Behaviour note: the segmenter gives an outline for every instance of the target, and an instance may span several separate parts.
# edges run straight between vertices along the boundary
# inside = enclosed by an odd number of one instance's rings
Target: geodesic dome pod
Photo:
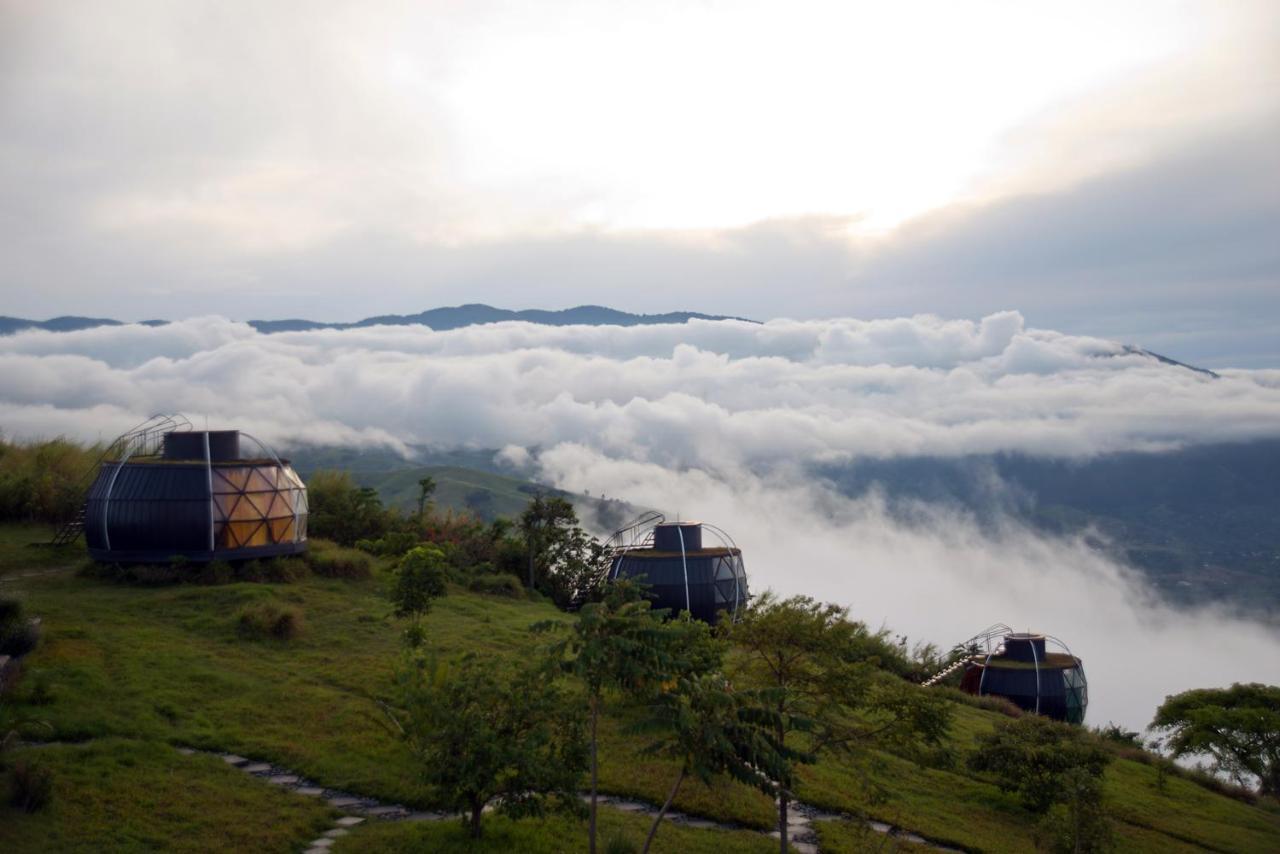
[[[1025,710],[1070,723],[1083,723],[1088,703],[1087,680],[1081,659],[1074,657],[1062,642],[1049,636],[1025,633],[1005,634],[1001,646],[984,657],[976,656],[965,670],[960,687],[969,693],[1004,697]],[[1049,650],[1047,640],[1061,649]]]
[[[305,486],[286,460],[270,455],[244,459],[240,454],[240,434],[235,431],[167,433],[163,454],[104,461],[85,504],[84,532],[91,557],[101,561],[161,562],[177,555],[197,562],[217,559],[236,560],[291,554],[305,550],[308,509]],[[192,460],[188,456],[198,451],[204,459]]]
[[[695,522],[658,523],[640,547],[619,549],[610,564],[609,579],[633,578],[649,586],[649,594],[655,607],[669,609],[673,615],[686,610],[697,619],[713,623],[721,610],[733,615],[748,601],[747,579],[741,551],[716,529],[704,526],[723,542],[709,547],[703,543],[703,524]]]

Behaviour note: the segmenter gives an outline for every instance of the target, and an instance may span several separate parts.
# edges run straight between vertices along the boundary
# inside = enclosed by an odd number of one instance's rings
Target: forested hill
[[[424,325],[436,330],[446,330],[504,321],[521,321],[545,325],[607,325],[628,326],[654,324],[685,323],[693,319],[712,320],[746,319],[684,311],[655,314],[636,314],[601,306],[584,305],[562,310],[509,310],[482,304],[468,304],[460,306],[434,308],[416,314],[375,316],[352,322],[327,322],[304,319],[252,320],[246,321],[260,332],[267,333],[321,329],[342,329],[386,325]],[[4,316],[0,316],[0,335],[14,333],[26,329],[41,329],[49,331],[70,331],[101,326],[123,325],[123,321],[107,318],[64,316],[42,321]],[[166,324],[165,320],[147,320],[140,323],[153,326]]]

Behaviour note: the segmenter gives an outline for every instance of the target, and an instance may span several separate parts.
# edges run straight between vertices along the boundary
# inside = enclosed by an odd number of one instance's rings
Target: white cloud
[[[952,511],[922,505],[915,519],[891,518],[874,498],[848,500],[811,481],[809,464],[872,457],[1018,452],[1067,458],[1276,436],[1280,431],[1280,371],[1230,371],[1219,379],[1132,353],[1115,342],[1028,328],[1017,312],[1002,312],[975,322],[926,316],[880,320],[714,322],[632,327],[553,327],[508,323],[438,332],[417,326],[260,335],[246,325],[208,316],[163,327],[126,326],[67,333],[24,332],[0,339],[0,428],[10,435],[109,437],[156,411],[180,411],[211,427],[237,426],[280,447],[295,443],[467,446],[500,450],[499,459],[522,468],[536,463],[557,485],[705,518],[730,530],[746,549],[754,583],[850,603],[858,617],[948,645],[999,619],[1062,636],[1086,661],[1094,686],[1094,719],[1142,727],[1165,692],[1238,679],[1280,680],[1280,646],[1272,630],[1210,611],[1176,612],[1156,603],[1133,575],[1079,541],[1047,538],[1010,523],[992,530]]]

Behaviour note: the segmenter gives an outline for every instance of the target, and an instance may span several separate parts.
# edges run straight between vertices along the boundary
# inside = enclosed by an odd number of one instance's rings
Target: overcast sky
[[[640,312],[685,309],[758,317],[890,317],[926,313],[970,319],[1015,309],[1033,326],[1123,340],[1213,367],[1280,367],[1280,4],[1269,2],[772,3],[220,2],[0,2],[0,314],[40,317],[72,312],[132,319],[202,315],[349,319],[476,300],[514,308],[600,303]]]

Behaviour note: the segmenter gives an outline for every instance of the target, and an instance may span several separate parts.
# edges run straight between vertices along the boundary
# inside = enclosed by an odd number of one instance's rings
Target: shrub
[[[315,575],[329,578],[366,579],[372,576],[373,561],[369,554],[357,549],[325,544],[311,547],[306,554],[305,561]]]
[[[21,601],[14,599],[0,599],[0,632],[4,632],[12,625],[17,623],[22,619],[23,613],[23,607]]]
[[[0,654],[18,658],[24,656],[36,648],[40,635],[38,627],[29,621],[21,620],[6,628],[0,636]]]
[[[304,620],[301,610],[293,606],[284,606],[269,602],[248,605],[240,610],[237,615],[237,632],[243,638],[257,640],[269,638],[286,641],[296,638],[302,632]]]
[[[29,813],[35,812],[46,806],[52,798],[52,772],[47,768],[39,764],[25,760],[18,760],[11,773],[11,791],[10,804]]]
[[[235,580],[235,573],[233,568],[228,562],[221,560],[213,560],[203,565],[196,577],[199,582],[203,584],[217,585],[228,584]]]
[[[1027,713],[1014,703],[1006,698],[998,695],[988,695],[982,696],[970,694],[955,688],[934,688],[933,690],[943,693],[949,700],[987,711],[998,713],[1017,720]]]
[[[477,593],[521,599],[525,598],[525,590],[521,581],[513,575],[502,573],[504,574],[488,574],[478,575],[472,579],[469,585],[469,589]]]
[[[638,846],[631,840],[620,833],[616,833],[609,837],[604,846],[604,854],[637,854],[638,850]]]
[[[405,531],[392,531],[377,539],[361,539],[356,541],[355,545],[357,549],[373,555],[397,557],[401,556],[420,543],[416,533]]]

